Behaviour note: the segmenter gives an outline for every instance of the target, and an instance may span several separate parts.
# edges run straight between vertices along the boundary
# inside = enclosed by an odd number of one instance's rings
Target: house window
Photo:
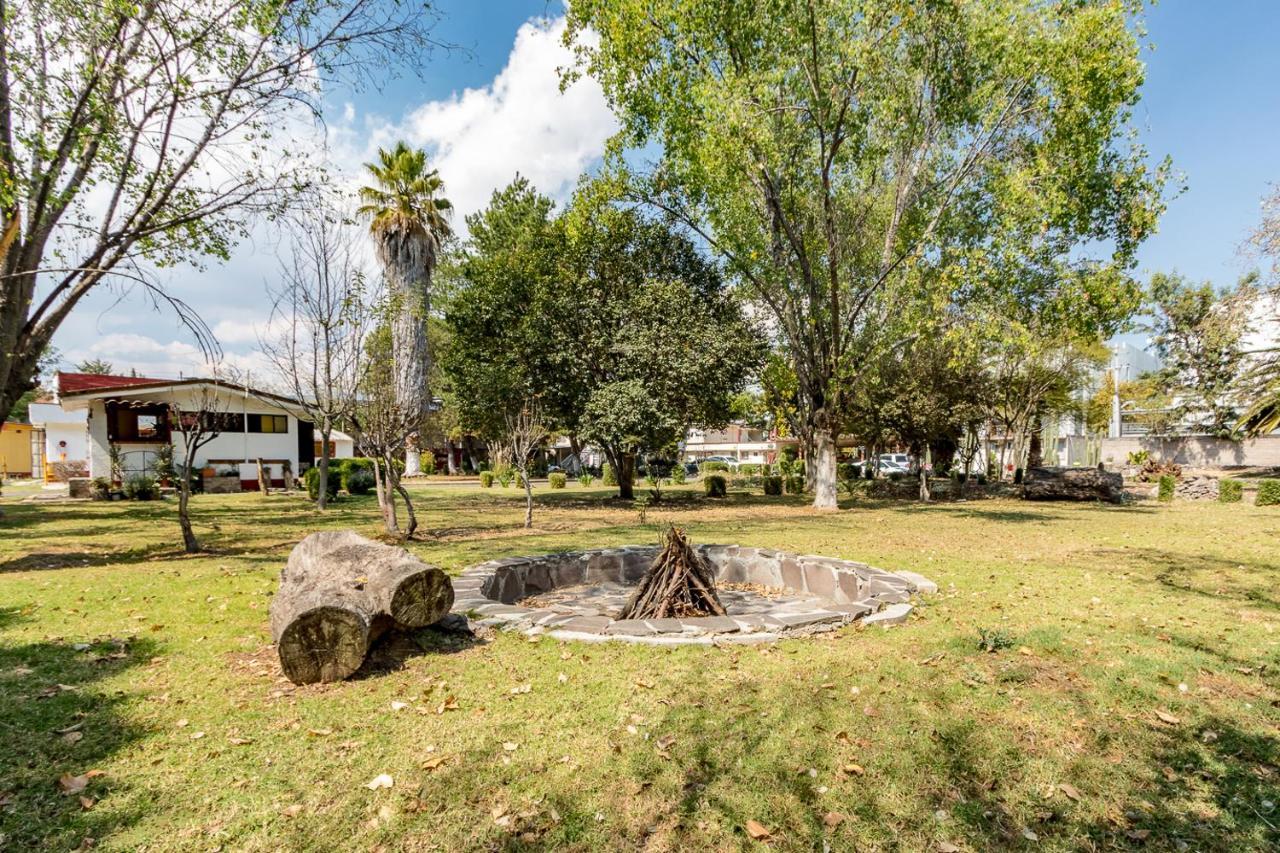
[[[169,425],[167,419],[167,407],[163,405],[132,406],[111,402],[107,406],[107,421],[108,441],[113,442],[165,442],[169,440]]]
[[[214,412],[204,412],[202,416],[204,432],[211,434],[240,433],[244,432],[244,415],[240,413]],[[181,413],[181,421],[184,429],[191,429],[196,423],[196,419],[199,413],[187,411]]]
[[[249,414],[247,418],[247,431],[251,433],[288,433],[288,418],[284,415],[269,415]]]
[[[322,456],[323,442],[317,439],[314,443],[314,454],[317,459]],[[327,456],[332,459],[336,457],[336,442],[330,441],[328,445],[329,449]]]

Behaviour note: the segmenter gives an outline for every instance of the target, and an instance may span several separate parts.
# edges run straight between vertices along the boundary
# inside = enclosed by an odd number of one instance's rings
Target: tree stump
[[[284,674],[295,684],[346,679],[360,667],[374,641],[389,628],[414,629],[433,624],[447,614],[455,598],[450,580],[439,568],[426,564],[402,548],[376,543],[350,531],[327,531],[309,535],[294,548],[281,575],[281,585],[270,606],[271,629]]]
[[[1032,500],[1099,500],[1120,504],[1124,495],[1122,476],[1117,472],[1109,472],[1100,468],[1059,468],[1037,467],[1028,469],[1024,478],[1023,497]]]

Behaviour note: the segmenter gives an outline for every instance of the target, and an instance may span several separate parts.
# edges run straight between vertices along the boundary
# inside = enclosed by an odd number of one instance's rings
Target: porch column
[[[87,427],[88,431],[89,457],[89,476],[93,478],[102,477],[110,479],[111,473],[107,418],[105,405],[102,401],[92,400],[89,404]]]

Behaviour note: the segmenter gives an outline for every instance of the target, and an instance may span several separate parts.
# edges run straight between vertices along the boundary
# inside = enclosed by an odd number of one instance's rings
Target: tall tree
[[[1208,281],[1194,286],[1181,275],[1157,273],[1152,277],[1149,287],[1152,341],[1164,364],[1161,372],[1166,392],[1172,399],[1175,418],[1186,426],[1220,436],[1231,436],[1246,402],[1239,381],[1248,361],[1242,340],[1248,328],[1248,316],[1256,294],[1251,278],[1241,282],[1238,288],[1220,293]]]
[[[257,215],[276,211],[315,176],[312,159],[270,139],[274,130],[319,112],[332,82],[366,80],[370,71],[383,78],[389,65],[418,66],[429,48],[430,6],[377,0],[101,0],[83,3],[52,0],[6,0],[0,10],[0,421],[35,381],[39,356],[68,315],[90,293],[108,281],[141,287],[157,304],[171,306],[209,351],[217,347],[201,319],[151,275],[153,269],[206,258],[225,259]]]
[[[451,234],[448,218],[452,204],[440,195],[445,189],[437,170],[428,169],[425,151],[412,149],[401,140],[391,151],[380,149],[377,162],[365,165],[375,184],[360,188],[361,214],[369,218],[378,258],[384,268],[393,314],[391,324],[395,390],[398,407],[404,415],[418,420],[406,443],[406,476],[421,474],[419,432],[429,414],[431,398],[428,386],[431,358],[427,328],[431,294],[431,279],[443,243]]]
[[[293,220],[290,251],[281,264],[279,284],[271,290],[273,307],[266,335],[258,344],[296,405],[298,414],[313,422],[320,437],[318,508],[323,511],[327,502],[331,434],[354,408],[365,365],[365,342],[373,318],[369,306],[374,300],[358,257],[351,229],[339,212],[320,204]]]
[[[115,368],[111,362],[101,359],[91,359],[80,362],[76,366],[76,370],[82,373],[104,375],[111,374]]]
[[[1159,214],[1162,172],[1148,170],[1145,151],[1132,140],[1128,119],[1143,73],[1129,4],[1110,0],[1028,3],[1023,0],[962,0],[924,4],[910,0],[830,0],[826,2],[741,3],[734,0],[576,0],[569,8],[568,38],[579,50],[580,66],[598,79],[625,126],[611,146],[611,166],[625,175],[628,192],[695,230],[767,308],[791,358],[798,382],[801,420],[816,466],[814,506],[835,508],[835,436],[848,380],[858,372],[853,342],[886,313],[875,308],[886,286],[959,248],[988,244],[1005,231],[1033,234],[1062,253],[1082,245],[1110,247],[1117,263],[1125,266]],[[652,145],[662,150],[659,162],[648,170],[634,165]]]

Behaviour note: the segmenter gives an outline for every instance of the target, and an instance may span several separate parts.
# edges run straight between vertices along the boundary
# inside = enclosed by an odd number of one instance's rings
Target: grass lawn
[[[898,629],[857,629],[764,647],[662,649],[535,640],[504,634],[465,647],[421,639],[430,649],[394,669],[341,684],[294,688],[279,677],[266,628],[268,603],[289,547],[307,532],[330,526],[376,533],[373,498],[347,499],[321,516],[298,497],[210,496],[196,499],[196,522],[210,553],[184,557],[171,504],[0,504],[0,848],[72,850],[93,839],[100,850],[742,849],[766,843],[778,849],[1277,849],[1280,819],[1280,509],[1236,504],[1038,505],[1002,500],[928,505],[861,501],[836,514],[815,514],[795,499],[738,494],[714,503],[687,492],[649,511],[646,525],[603,490],[540,491],[535,530],[525,533],[517,491],[432,485],[418,491],[428,538],[409,547],[451,572],[496,556],[653,541],[666,521],[686,525],[695,542],[732,542],[859,559],[889,569],[917,569],[943,588]],[[1004,648],[979,650],[981,630]],[[366,787],[384,773],[392,787]]]

